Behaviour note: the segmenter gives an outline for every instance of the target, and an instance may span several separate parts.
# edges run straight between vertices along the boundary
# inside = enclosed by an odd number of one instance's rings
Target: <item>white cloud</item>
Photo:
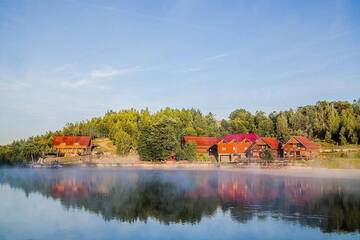
[[[71,88],[77,88],[87,85],[91,84],[91,81],[87,79],[79,79],[81,80],[67,81],[63,81],[62,84],[64,87]]]
[[[131,71],[129,70],[131,69],[123,69],[117,70],[119,69],[106,68],[108,69],[98,69],[91,72],[90,75],[91,78],[105,78],[112,77],[125,74]]]
[[[124,76],[135,72],[138,71],[138,67],[128,68],[117,69],[110,67],[102,67],[104,68],[99,68],[91,71],[85,74],[83,74],[83,77],[79,79],[63,81],[62,86],[75,89],[81,87],[88,86],[95,87],[99,89],[106,89],[108,88],[104,85],[104,81],[110,80],[117,76]]]
[[[207,61],[211,61],[227,57],[229,55],[224,53],[223,54],[219,54],[212,56],[206,58],[205,60]]]
[[[176,71],[179,73],[187,73],[198,72],[202,70],[201,68],[193,67],[191,68],[189,68]]]

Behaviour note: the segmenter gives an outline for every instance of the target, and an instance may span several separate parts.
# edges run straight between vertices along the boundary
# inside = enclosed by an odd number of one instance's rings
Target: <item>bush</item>
[[[114,142],[116,146],[118,154],[121,155],[125,155],[129,154],[131,149],[132,149],[132,140],[131,136],[121,129],[117,131],[114,137]]]
[[[270,161],[274,160],[274,158],[272,152],[269,148],[266,148],[264,151],[264,159],[266,160],[270,160]]]
[[[176,150],[176,155],[178,160],[196,160],[196,143],[187,143],[182,147],[178,147],[177,152]]]

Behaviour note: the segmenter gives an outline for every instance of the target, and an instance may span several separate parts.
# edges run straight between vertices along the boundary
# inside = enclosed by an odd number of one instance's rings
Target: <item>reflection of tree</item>
[[[318,227],[327,232],[336,231],[360,231],[360,189],[356,181],[337,181],[318,179],[266,176],[250,174],[202,172],[180,172],[123,171],[117,172],[81,170],[77,171],[65,170],[60,171],[42,170],[12,170],[0,170],[0,183],[7,183],[13,188],[20,188],[27,194],[33,192],[38,192],[46,196],[59,199],[66,208],[80,208],[100,214],[105,220],[115,219],[128,222],[141,221],[146,221],[150,218],[154,218],[165,224],[174,223],[197,223],[205,216],[212,216],[218,208],[230,213],[232,219],[241,223],[249,222],[254,216],[261,217],[272,216],[281,218],[286,221],[292,221],[311,227]]]
[[[324,231],[328,232],[339,231],[349,231],[360,230],[360,200],[359,196],[349,195],[341,192],[339,193],[330,193],[325,196],[321,196],[319,200],[315,202],[313,207],[317,209],[328,218],[327,224],[324,228]]]
[[[234,207],[230,208],[230,212],[232,219],[233,219],[241,223],[245,223],[249,221],[253,218],[254,214],[254,212],[250,209],[245,206],[246,205],[240,204]]]

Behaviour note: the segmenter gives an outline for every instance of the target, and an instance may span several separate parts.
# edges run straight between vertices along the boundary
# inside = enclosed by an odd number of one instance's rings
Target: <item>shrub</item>
[[[114,142],[116,146],[118,154],[121,155],[125,155],[129,154],[131,149],[132,149],[132,140],[131,136],[121,129],[117,131],[114,137]]]
[[[264,151],[264,159],[266,160],[270,160],[270,161],[274,160],[274,158],[272,152],[269,148],[266,148]]]
[[[176,150],[176,155],[178,160],[196,160],[196,143],[187,143],[182,147],[178,147],[177,152]]]

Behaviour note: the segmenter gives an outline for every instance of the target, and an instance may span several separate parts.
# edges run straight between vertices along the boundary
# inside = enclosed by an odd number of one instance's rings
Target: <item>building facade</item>
[[[268,151],[271,155],[272,158],[281,158],[282,156],[282,146],[280,142],[275,138],[271,137],[262,137],[258,139],[257,139],[254,144],[250,147],[247,154],[249,158],[253,158],[262,159],[266,158],[266,156],[265,152]]]
[[[57,151],[59,155],[66,157],[75,156],[86,155],[91,153],[92,145],[92,141],[90,136],[55,136],[53,140],[53,146]]]
[[[303,159],[308,160],[313,158],[317,156],[319,152],[319,148],[314,142],[307,138],[303,136],[293,136],[284,146],[284,158],[289,159],[295,159],[293,160],[300,159],[298,160]]]

